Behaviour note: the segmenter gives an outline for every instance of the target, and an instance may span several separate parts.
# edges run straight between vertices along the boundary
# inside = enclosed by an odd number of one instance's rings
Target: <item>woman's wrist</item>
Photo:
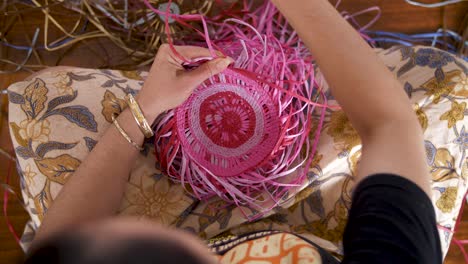
[[[291,20],[298,21],[302,21],[305,17],[309,18],[313,16],[322,14],[322,10],[319,10],[326,5],[330,5],[329,0],[271,0],[272,2],[277,8],[288,20],[292,24]]]
[[[147,121],[151,126],[159,115],[167,110],[168,109],[163,109],[162,105],[158,101],[151,98],[146,98],[138,96],[135,98],[139,105]]]
[[[140,146],[143,144],[144,138],[145,138],[143,134],[140,130],[137,123],[135,121],[132,114],[130,109],[126,108],[116,119],[118,123],[123,130],[133,142]]]
[[[291,4],[295,4],[294,5],[303,3],[307,2],[311,2],[311,0],[271,0],[271,1],[277,8],[281,8],[285,6],[290,6]],[[316,1],[320,1],[318,0],[312,0],[312,2]]]

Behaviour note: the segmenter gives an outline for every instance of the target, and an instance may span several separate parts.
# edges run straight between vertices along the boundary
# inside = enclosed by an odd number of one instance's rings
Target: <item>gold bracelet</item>
[[[112,119],[113,123],[116,128],[125,139],[134,147],[139,151],[143,151],[144,149],[132,140],[119,124],[115,118],[113,114],[112,117]]]
[[[135,99],[131,94],[127,94],[126,97],[127,104],[128,104],[132,113],[132,114],[140,129],[146,138],[147,138],[153,137],[154,133],[147,121],[138,103]]]

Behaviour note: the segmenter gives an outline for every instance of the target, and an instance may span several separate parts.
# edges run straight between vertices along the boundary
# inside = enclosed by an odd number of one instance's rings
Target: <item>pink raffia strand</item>
[[[443,226],[439,225],[437,225],[439,229],[449,233],[452,234],[452,238],[451,243],[452,243],[458,246],[464,257],[465,263],[468,263],[468,254],[465,249],[464,246],[468,244],[468,240],[460,240],[456,239],[454,235],[458,230],[463,214],[464,209],[467,202],[468,194],[468,192],[466,192],[462,201],[462,204],[459,211],[457,220],[454,226],[453,230]]]
[[[164,13],[167,29],[168,17],[196,31],[199,37],[182,40],[181,44],[208,47],[215,59],[217,51],[236,60],[228,70],[211,78],[200,85],[183,105],[168,112],[160,118],[155,127],[155,140],[156,158],[164,172],[175,182],[182,184],[194,197],[205,201],[213,197],[219,197],[225,201],[238,206],[247,219],[255,220],[283,202],[298,190],[307,179],[307,173],[316,151],[327,109],[340,109],[328,104],[326,97],[316,81],[313,57],[286,20],[270,2],[266,1],[262,6],[250,13],[242,12],[235,18],[227,19],[222,23],[197,15],[179,16]],[[190,26],[184,21],[198,19],[202,22],[204,33]],[[251,1],[244,1],[244,10],[250,10]],[[316,121],[310,117],[318,110],[320,118]],[[158,13],[162,13],[144,0],[148,7]],[[173,51],[177,53],[169,36],[169,43]],[[191,62],[177,54],[186,64]],[[348,18],[354,20],[354,14]]]
[[[3,195],[3,213],[5,221],[10,232],[14,238],[18,245],[20,245],[21,240],[13,225],[10,220],[8,214],[9,193],[9,190],[5,188]],[[8,185],[10,181],[10,179],[12,168],[12,160],[7,163],[9,164],[5,181],[6,185]]]

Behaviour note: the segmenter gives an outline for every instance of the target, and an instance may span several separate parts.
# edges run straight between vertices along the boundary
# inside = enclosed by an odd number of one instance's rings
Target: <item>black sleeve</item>
[[[359,184],[355,190],[343,241],[344,251],[344,259],[342,263],[396,263],[400,264],[409,263],[413,264],[422,263],[426,264],[435,263],[442,263],[442,255],[439,235],[437,230],[435,212],[431,201],[425,192],[414,183],[402,177],[388,174],[377,174],[366,178]]]

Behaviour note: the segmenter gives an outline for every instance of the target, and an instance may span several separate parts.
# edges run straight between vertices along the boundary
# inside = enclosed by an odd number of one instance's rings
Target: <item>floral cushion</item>
[[[224,202],[217,199],[204,203],[197,201],[184,192],[182,187],[169,181],[155,166],[154,149],[149,141],[144,150],[132,170],[119,213],[148,219],[192,231],[206,240],[255,231],[269,229],[299,233],[326,248],[338,254],[342,253],[341,240],[351,202],[351,194],[355,183],[353,179],[361,153],[360,138],[342,111],[327,112],[317,154],[308,174],[308,180],[278,207],[258,221],[248,222],[240,209],[232,206],[225,206]],[[63,185],[89,153],[104,132],[111,124],[111,115],[120,112],[124,106],[123,96],[127,93],[137,93],[147,73],[59,67],[45,70],[9,87],[9,119],[12,138],[18,159],[18,166],[21,177],[22,194],[31,218],[22,240],[25,250],[44,215]],[[375,50],[403,85],[413,104],[424,132],[427,157],[432,176],[433,200],[439,225],[452,231],[468,186],[466,181],[468,174],[466,155],[468,144],[467,120],[468,72],[467,63],[445,52],[425,47],[396,47],[389,50]],[[452,237],[450,232],[440,229],[444,255],[447,251]]]

